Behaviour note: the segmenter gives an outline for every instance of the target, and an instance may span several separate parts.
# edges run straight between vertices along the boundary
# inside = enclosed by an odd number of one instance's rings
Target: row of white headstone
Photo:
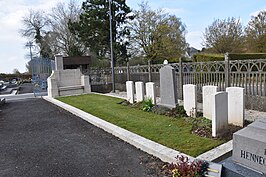
[[[244,88],[238,87],[228,87],[225,92],[218,92],[217,86],[203,86],[202,90],[203,102],[203,116],[211,120],[212,120],[212,137],[216,137],[226,132],[229,123],[234,125],[243,127],[244,123],[244,115],[245,117],[244,110],[245,106],[244,97]],[[184,108],[189,116],[195,116],[197,111],[197,90],[196,85],[189,84],[187,85],[183,85],[184,103]]]
[[[225,92],[218,92],[217,86],[203,86],[202,90],[203,94],[203,116],[211,120],[212,120],[212,136],[216,137],[224,133],[227,129],[229,124],[231,124],[243,127],[244,123],[244,109],[245,105],[244,100],[244,88],[238,87],[228,87]],[[188,84],[183,86],[184,108],[188,116],[196,117],[197,111],[197,86],[192,84]],[[134,103],[135,97],[135,90],[136,92],[136,101],[141,103],[144,99],[144,82],[136,82],[134,87],[134,81],[127,81],[126,84],[127,95],[127,99],[130,103]],[[152,99],[153,104],[156,104],[156,97],[155,86],[153,82],[145,82],[146,94],[146,98]]]
[[[134,86],[134,82],[132,81],[128,81],[126,82],[127,100],[132,104],[133,104],[135,99],[135,91],[136,89],[136,102],[140,102],[144,101],[144,83],[142,82],[135,82],[135,87]],[[155,84],[152,82],[147,82],[146,84],[145,82],[146,94],[146,98],[149,99],[149,98],[151,99],[153,104],[156,104],[156,99]],[[133,89],[135,88],[135,90]]]

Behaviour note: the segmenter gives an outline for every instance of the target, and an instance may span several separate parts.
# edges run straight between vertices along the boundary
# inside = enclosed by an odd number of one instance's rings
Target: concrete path
[[[161,161],[141,151],[96,127],[91,125],[79,118],[41,99],[26,99],[19,101],[9,101],[1,108],[0,117],[0,177],[16,176],[39,177],[59,176],[68,177],[88,176],[93,177],[106,177],[110,176],[123,177],[134,177],[163,176],[160,171],[163,164]]]

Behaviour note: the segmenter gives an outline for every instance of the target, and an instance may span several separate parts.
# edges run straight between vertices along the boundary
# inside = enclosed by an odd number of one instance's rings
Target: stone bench
[[[63,96],[70,95],[74,95],[86,93],[90,93],[91,91],[89,76],[85,75],[82,75],[79,69],[69,69],[65,70],[57,70],[52,72],[51,76],[47,79],[48,87],[48,96],[53,97]]]
[[[84,90],[84,86],[80,85],[75,85],[77,86],[72,86],[60,87],[58,88],[59,92],[59,95],[71,95],[78,94],[82,94]]]

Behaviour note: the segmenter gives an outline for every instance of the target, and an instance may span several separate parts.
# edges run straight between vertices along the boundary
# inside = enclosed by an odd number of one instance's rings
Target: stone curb
[[[75,115],[96,126],[115,136],[136,147],[147,153],[159,158],[160,159],[165,162],[171,163],[176,161],[176,155],[182,155],[187,156],[190,160],[194,160],[195,158],[188,155],[167,147],[138,135],[129,131],[112,124],[97,117],[76,108],[60,101],[50,97],[44,95],[43,99],[56,105]],[[232,150],[232,140],[200,155],[196,158],[203,160],[212,161],[219,158]],[[96,94],[115,97],[125,99],[122,97],[116,96],[96,93]]]
[[[224,155],[230,152],[231,150],[232,152],[233,146],[233,141],[231,140],[219,146],[204,153],[196,157],[198,159],[200,159],[210,161],[214,161],[218,159]]]

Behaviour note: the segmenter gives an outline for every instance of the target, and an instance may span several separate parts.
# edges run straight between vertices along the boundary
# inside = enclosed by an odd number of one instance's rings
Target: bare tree
[[[49,21],[44,11],[39,11],[41,10],[35,11],[31,9],[30,8],[28,15],[24,16],[22,20],[23,27],[20,31],[20,32],[22,36],[27,38],[31,41],[34,41],[37,46],[38,46],[40,55],[43,57],[51,57],[51,55],[49,45],[47,40],[45,40],[47,33],[49,30]]]
[[[223,20],[216,20],[209,26],[205,29],[204,37],[205,41],[205,47],[208,48],[213,48],[215,52],[219,53],[234,52],[239,51],[241,48],[244,40],[243,35],[243,28],[240,19],[230,18]]]
[[[59,3],[53,8],[51,13],[49,15],[49,20],[51,27],[51,39],[55,39],[52,42],[53,49],[69,56],[82,55],[86,53],[86,49],[83,44],[79,41],[77,39],[75,35],[70,32],[69,27],[69,21],[78,21],[81,13],[81,9],[80,5],[78,5],[76,1],[71,0],[67,5],[64,3]]]
[[[36,43],[41,43],[42,35],[43,37],[45,33],[49,24],[49,22],[44,11],[35,11],[31,9],[29,10],[29,14],[23,17],[22,21],[23,25],[23,29],[20,30],[20,34],[21,33],[23,37],[26,37],[32,40],[35,40]]]
[[[55,54],[61,53],[68,56],[81,55],[85,54],[87,51],[82,42],[77,39],[75,35],[70,32],[69,27],[69,21],[78,21],[81,13],[81,8],[76,1],[72,0],[67,4],[63,3],[59,3],[52,9],[51,13],[47,14],[43,11],[37,10],[39,11],[29,10],[29,14],[22,18],[23,27],[20,31],[21,35],[25,37],[34,42],[38,52],[42,57],[53,58]]]
[[[185,27],[182,23],[180,19],[173,15],[168,15],[170,14],[165,13],[160,9],[156,10],[152,10],[149,6],[147,2],[143,2],[138,6],[141,6],[139,10],[134,12],[135,14],[135,18],[133,22],[132,20],[131,27],[131,43],[133,44],[132,48],[137,50],[143,52],[146,58],[153,60],[153,62],[160,62],[165,59],[176,61],[178,60],[180,56],[184,53],[186,45],[185,38]]]
[[[250,52],[266,52],[266,11],[261,11],[257,16],[253,16],[249,22],[245,30],[247,38],[247,46]]]

